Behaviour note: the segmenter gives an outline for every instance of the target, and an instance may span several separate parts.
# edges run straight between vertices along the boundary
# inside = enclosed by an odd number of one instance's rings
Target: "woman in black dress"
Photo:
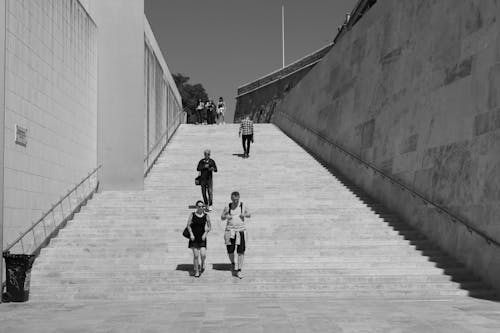
[[[196,202],[196,211],[191,213],[188,219],[187,226],[190,234],[190,238],[188,246],[193,252],[194,276],[198,278],[205,269],[206,255],[206,245],[207,241],[206,238],[208,233],[211,229],[211,225],[209,215],[205,211],[205,206],[203,201],[200,200]],[[200,267],[200,256],[201,258],[201,270]]]

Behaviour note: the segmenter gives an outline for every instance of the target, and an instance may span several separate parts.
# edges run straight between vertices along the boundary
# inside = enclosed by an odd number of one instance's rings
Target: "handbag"
[[[190,234],[187,226],[186,226],[183,231],[182,233],[183,237],[188,238],[186,239],[190,239]],[[192,219],[192,214],[191,217]]]
[[[199,186],[200,184],[200,180],[201,176],[197,176],[195,179],[195,185]]]
[[[190,239],[190,235],[189,231],[187,227],[184,228],[186,229],[184,229],[182,234],[185,238]]]

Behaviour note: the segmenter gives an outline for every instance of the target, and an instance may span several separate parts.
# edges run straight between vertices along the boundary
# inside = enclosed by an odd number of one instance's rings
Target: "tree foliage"
[[[190,78],[180,73],[176,73],[178,74],[173,74],[174,81],[181,96],[184,109],[188,114],[188,123],[192,123],[195,122],[195,110],[199,99],[202,99],[204,101],[208,100],[208,96],[204,87],[200,83],[194,84],[189,83]]]

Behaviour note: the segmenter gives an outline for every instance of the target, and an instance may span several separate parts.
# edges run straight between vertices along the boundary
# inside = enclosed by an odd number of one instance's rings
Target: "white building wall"
[[[143,0],[1,0],[6,12],[5,20],[0,22],[5,29],[6,43],[0,50],[5,59],[5,87],[1,89],[5,96],[5,124],[0,123],[5,141],[3,146],[5,183],[3,187],[3,211],[4,248],[35,222],[57,201],[99,164],[103,164],[99,177],[101,189],[142,189],[144,180],[143,175],[183,119],[181,97],[143,11]],[[27,147],[15,143],[15,125],[27,128]],[[43,230],[35,230],[37,239],[43,235]],[[151,117],[149,122],[144,121],[149,111]],[[56,216],[57,223],[63,216]]]
[[[6,0],[6,47],[5,94],[6,98],[4,136],[5,172],[4,197],[4,247],[34,222],[64,194],[97,166],[97,27],[77,0],[34,0],[28,1]],[[27,147],[15,144],[15,128],[17,124],[27,129]]]
[[[144,95],[144,1],[116,0],[100,0],[91,3],[95,6],[96,20],[99,30],[99,91],[98,102],[99,106],[98,127],[98,160],[103,166],[99,174],[102,190],[143,190],[144,180],[143,164],[144,154],[144,129],[143,125]]]

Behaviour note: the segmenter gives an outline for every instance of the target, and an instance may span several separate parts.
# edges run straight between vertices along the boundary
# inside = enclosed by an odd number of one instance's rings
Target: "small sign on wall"
[[[28,146],[27,145],[27,133],[28,129],[20,126],[16,124],[15,139],[15,143],[24,147]]]

